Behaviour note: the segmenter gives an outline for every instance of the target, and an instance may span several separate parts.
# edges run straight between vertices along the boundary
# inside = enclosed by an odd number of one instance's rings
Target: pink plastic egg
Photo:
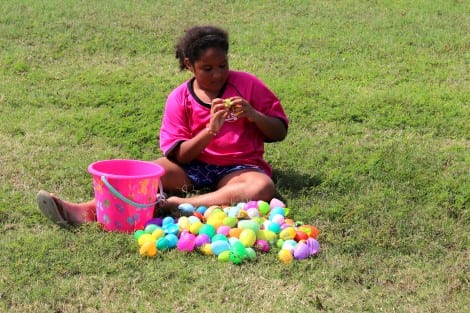
[[[254,245],[254,249],[259,251],[262,252],[268,252],[270,247],[269,246],[268,242],[264,240],[260,239],[257,239]]]
[[[182,251],[186,251],[189,252],[194,250],[195,244],[195,235],[191,233],[186,232],[182,232],[180,236],[180,238],[177,244],[177,246],[178,250]]]

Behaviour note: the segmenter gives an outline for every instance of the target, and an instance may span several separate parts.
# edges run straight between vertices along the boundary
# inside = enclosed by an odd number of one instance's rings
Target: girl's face
[[[217,48],[210,48],[201,54],[200,58],[192,64],[187,62],[188,69],[193,73],[200,89],[208,92],[217,94],[221,89],[227,80],[229,73],[228,57],[224,50]]]

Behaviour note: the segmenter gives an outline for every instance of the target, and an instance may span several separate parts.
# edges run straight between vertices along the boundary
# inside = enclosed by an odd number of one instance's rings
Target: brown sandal
[[[42,214],[46,216],[50,220],[56,224],[62,227],[67,228],[72,225],[74,225],[67,220],[66,212],[63,209],[63,207],[59,207],[57,202],[54,199],[49,192],[42,190],[38,192],[36,199],[37,201],[38,207]]]

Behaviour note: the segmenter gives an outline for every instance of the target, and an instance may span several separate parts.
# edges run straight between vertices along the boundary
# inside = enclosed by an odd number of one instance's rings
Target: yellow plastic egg
[[[262,230],[260,230],[257,235],[257,239],[259,239],[264,240],[268,242],[272,242],[276,240],[277,238],[277,234],[269,230],[265,229]]]
[[[195,221],[194,223],[190,225],[189,230],[192,234],[197,235],[199,232],[199,230],[203,224],[203,223],[199,221]]]
[[[145,242],[151,241],[155,242],[155,239],[153,238],[151,234],[141,234],[143,235],[139,236],[138,240],[137,240],[139,248],[140,247],[142,247]]]
[[[256,235],[254,231],[250,229],[243,229],[239,236],[239,239],[242,244],[246,247],[252,247],[254,244],[256,240]]]
[[[278,256],[279,259],[282,263],[287,264],[291,263],[293,261],[293,257],[292,253],[288,250],[287,249],[283,249],[279,251]]]
[[[223,262],[228,262],[229,260],[230,254],[230,250],[225,251],[221,252],[218,256],[218,261]]]
[[[294,238],[296,234],[295,229],[292,227],[288,227],[280,231],[279,238],[286,240],[294,239]]]
[[[152,257],[156,255],[157,253],[157,249],[154,241],[147,241],[140,247],[139,252],[139,254],[143,256],[148,256]]]
[[[207,219],[206,223],[211,225],[215,227],[216,229],[220,226],[223,225],[223,221],[227,216],[225,212],[221,211],[216,211],[218,212],[213,212]]]
[[[200,247],[200,251],[205,255],[213,255],[211,247],[211,244],[204,244]]]
[[[165,234],[163,229],[159,228],[155,230],[154,230],[151,235],[153,239],[154,240],[156,241],[160,238],[164,236],[164,234]]]
[[[186,230],[186,231],[189,230],[190,226],[190,222],[188,217],[184,216],[183,216],[178,219],[178,224],[179,228],[181,231]]]
[[[242,209],[238,211],[237,216],[238,219],[248,219],[249,217],[248,213],[243,209]]]

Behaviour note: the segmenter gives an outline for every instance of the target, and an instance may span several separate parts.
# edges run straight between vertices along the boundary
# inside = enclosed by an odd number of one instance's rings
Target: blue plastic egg
[[[217,240],[219,241],[212,242],[211,245],[211,250],[213,254],[217,256],[224,251],[229,251],[230,249],[230,244],[227,242],[229,241]]]

